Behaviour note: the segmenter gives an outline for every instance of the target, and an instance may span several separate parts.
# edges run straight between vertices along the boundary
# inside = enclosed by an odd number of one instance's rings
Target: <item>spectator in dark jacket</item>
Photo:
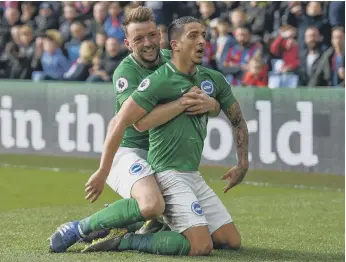
[[[106,51],[104,55],[101,59],[101,61],[100,70],[95,72],[87,80],[87,81],[94,82],[108,82],[112,80],[112,76],[115,70],[122,60],[127,54],[127,53],[121,51],[120,46],[116,38],[108,38],[106,42]]]
[[[35,49],[35,43],[32,28],[27,25],[19,27],[19,47],[18,54],[12,58],[11,64],[12,64],[11,70],[9,76],[10,79],[30,79],[32,74],[31,63],[34,55]]]
[[[343,52],[345,41],[345,33],[343,27],[337,27],[332,29],[332,45],[322,56],[317,66],[315,73],[312,75],[308,85],[312,87],[327,86],[344,86],[344,73],[342,74],[343,67],[344,61]]]
[[[64,80],[75,81],[85,81],[89,76],[89,71],[92,65],[92,60],[95,54],[96,50],[96,45],[91,41],[87,40],[82,42],[80,49],[80,55],[78,59],[76,61],[64,75]]]
[[[77,15],[78,15],[76,9],[73,5],[65,5],[63,9],[63,18],[64,22],[61,25],[59,29],[60,33],[61,31],[62,37],[64,42],[67,42],[71,40],[71,32],[70,28],[72,24],[76,19]]]
[[[58,29],[59,25],[58,18],[54,15],[51,4],[47,2],[43,2],[40,6],[39,13],[39,15],[35,17],[35,22],[36,30],[35,34],[37,35],[44,34],[42,33],[48,29]]]
[[[307,4],[306,8],[306,12],[304,12],[303,8],[299,5],[293,7],[294,14],[292,11],[288,19],[288,23],[294,26],[297,25],[298,33],[298,41],[301,51],[303,51],[304,45],[304,34],[307,28],[311,26],[316,26],[319,30],[323,38],[323,43],[328,45],[330,42],[330,26],[327,21],[323,18],[321,2],[316,2],[312,1]]]
[[[329,12],[328,17],[329,23],[332,27],[341,26],[345,27],[345,1],[331,1],[329,7]]]
[[[299,69],[300,83],[301,86],[306,86],[309,82],[311,77],[315,72],[319,61],[322,55],[326,48],[326,46],[321,45],[321,40],[322,38],[319,31],[317,27],[309,27],[305,33],[305,45],[306,47],[303,52],[300,58],[300,65]]]
[[[31,2],[22,2],[21,7],[22,14],[21,15],[20,20],[22,24],[26,24],[33,28],[34,28],[35,24],[35,17],[37,14],[37,8],[35,4]]]
[[[11,35],[10,31],[11,27],[21,24],[20,23],[19,17],[20,18],[19,12],[16,8],[8,7],[5,12],[3,21],[0,25],[0,55],[1,55],[5,48],[6,44],[10,41]]]
[[[94,41],[96,40],[96,34],[102,29],[103,31],[103,25],[107,17],[107,8],[105,4],[100,2],[94,5],[93,14],[93,19],[91,20],[89,26],[88,24],[89,32],[87,32],[91,35]]]

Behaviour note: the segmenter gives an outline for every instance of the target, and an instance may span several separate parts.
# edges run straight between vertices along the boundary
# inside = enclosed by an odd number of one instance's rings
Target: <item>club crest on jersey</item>
[[[130,172],[131,175],[140,175],[144,169],[144,166],[142,164],[138,163],[134,163],[130,168],[129,172]]]
[[[202,216],[204,213],[202,208],[199,202],[197,201],[196,201],[192,203],[191,206],[191,210],[197,215]]]
[[[214,86],[212,82],[208,80],[206,80],[201,83],[201,88],[206,94],[211,95],[214,91]]]
[[[143,91],[147,89],[150,85],[150,79],[144,79],[141,83],[138,88],[138,91]]]
[[[126,78],[120,77],[116,82],[116,87],[118,92],[120,93],[127,89],[128,87],[128,80]]]

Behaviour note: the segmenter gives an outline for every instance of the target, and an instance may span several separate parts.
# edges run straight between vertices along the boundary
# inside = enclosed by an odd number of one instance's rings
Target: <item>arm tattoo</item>
[[[236,100],[227,110],[227,114],[226,114],[232,125],[232,131],[235,142],[236,142],[237,152],[239,164],[243,164],[248,165],[248,132],[247,125],[244,119],[238,102]],[[247,169],[248,168],[246,168],[241,176],[244,177],[246,173]]]

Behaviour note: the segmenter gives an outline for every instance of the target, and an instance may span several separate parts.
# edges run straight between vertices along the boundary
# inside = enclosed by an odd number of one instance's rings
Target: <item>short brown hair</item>
[[[125,15],[123,23],[123,27],[126,35],[127,35],[127,26],[132,23],[138,23],[150,21],[155,22],[155,20],[151,9],[146,7],[140,6],[131,10]]]

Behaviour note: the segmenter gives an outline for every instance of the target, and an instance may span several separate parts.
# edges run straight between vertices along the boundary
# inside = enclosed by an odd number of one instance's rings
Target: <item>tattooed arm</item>
[[[232,125],[232,129],[233,137],[236,143],[237,152],[238,158],[238,165],[227,172],[222,178],[224,180],[229,178],[229,184],[224,189],[224,194],[230,189],[238,184],[242,182],[247,172],[249,164],[248,161],[248,131],[246,122],[243,117],[239,104],[236,100],[227,110],[226,114]]]

